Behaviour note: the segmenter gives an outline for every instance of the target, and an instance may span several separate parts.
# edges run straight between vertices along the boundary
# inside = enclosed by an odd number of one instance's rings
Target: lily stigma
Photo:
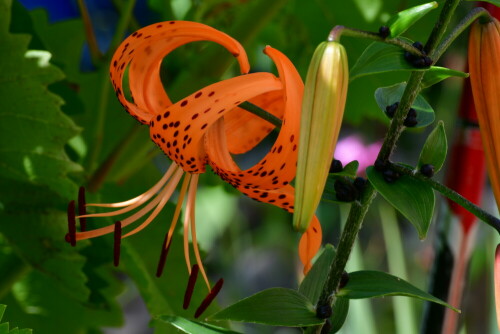
[[[77,216],[74,200],[68,206],[68,232],[66,239],[74,246],[77,241],[114,233],[114,263],[118,266],[121,239],[133,235],[148,226],[164,207],[180,183],[179,196],[171,224],[164,241],[156,273],[158,278],[162,273],[184,201],[186,202],[183,218],[185,263],[190,276],[185,296],[184,309],[188,307],[198,272],[202,275],[209,292],[207,296],[195,313],[196,318],[205,310],[218,293],[222,285],[222,278],[212,288],[205,271],[197,244],[195,214],[195,204],[197,185],[200,174],[205,172],[207,164],[225,181],[250,198],[280,207],[289,212],[294,210],[294,189],[289,183],[295,178],[302,100],[304,86],[300,76],[290,60],[279,51],[268,46],[263,51],[276,65],[278,76],[265,72],[249,73],[250,68],[246,53],[238,42],[224,33],[203,24],[184,21],[168,21],[144,27],[127,37],[117,49],[111,61],[110,74],[113,87],[120,102],[128,113],[141,123],[149,126],[151,139],[172,161],[165,175],[150,189],[141,195],[125,202],[105,204],[86,204],[84,190],[80,190]],[[170,99],[160,78],[160,66],[163,59],[176,48],[194,41],[212,41],[225,47],[238,61],[242,75],[211,84],[174,103]],[[263,159],[248,169],[242,170],[233,159],[232,154],[243,154],[252,149],[275,128],[272,124],[237,106],[245,101],[249,101],[282,120],[282,125],[274,145]],[[310,268],[312,259],[320,247],[322,234],[318,219],[314,216],[300,240],[299,253],[305,272]],[[127,217],[107,226],[87,231],[85,225],[86,218],[111,217],[125,214],[136,209],[140,209]],[[103,207],[114,210],[109,212],[86,214],[86,207]],[[131,101],[124,95],[123,80],[127,71]],[[196,263],[191,267],[189,241],[190,234]],[[122,231],[145,216],[144,221],[125,233]],[[80,218],[81,230],[76,232],[76,218]]]

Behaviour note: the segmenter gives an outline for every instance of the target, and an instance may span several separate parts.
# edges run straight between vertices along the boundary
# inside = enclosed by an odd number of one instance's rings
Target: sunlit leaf
[[[370,182],[379,193],[397,210],[413,224],[417,230],[420,240],[425,238],[431,222],[435,203],[435,195],[431,187],[422,181],[418,180],[404,174],[400,178],[391,183],[388,182],[383,178],[382,173],[376,170],[372,166],[367,168],[367,175]]]
[[[453,77],[468,78],[469,74],[464,72],[458,71],[443,67],[436,66],[432,66],[426,73],[421,83],[421,88],[427,88],[444,80],[448,78]]]
[[[218,312],[209,318],[216,320],[228,320],[244,322],[258,323],[277,326],[302,327],[323,324],[323,320],[317,318],[312,304],[305,296],[294,290],[282,288],[271,288],[260,292],[244,299]]]
[[[459,311],[441,300],[423,291],[402,279],[386,273],[377,271],[359,271],[355,272],[349,273],[349,280],[346,286],[339,291],[338,295],[350,299],[355,299],[370,298],[388,296],[406,296],[415,298],[440,304],[456,311]]]
[[[321,254],[318,258],[313,265],[311,269],[303,280],[300,286],[298,291],[312,302],[313,305],[316,305],[318,301],[323,288],[323,286],[327,278],[330,266],[335,256],[335,249],[331,244],[327,244]]]
[[[444,164],[446,158],[447,150],[447,140],[443,121],[439,121],[437,125],[429,135],[427,138],[419,158],[418,164],[418,168],[425,164],[430,164],[434,166],[434,172],[438,172]]]
[[[404,32],[421,18],[429,12],[434,9],[438,7],[438,3],[436,1],[424,4],[409,8],[400,12],[393,17],[388,21],[386,25],[390,28],[390,37],[396,37],[400,35]]]
[[[375,98],[378,105],[381,110],[385,112],[386,107],[400,101],[406,87],[406,83],[400,83],[395,85],[387,87],[383,87],[379,88],[375,91]],[[424,127],[434,122],[435,116],[434,111],[424,98],[420,95],[418,95],[413,104],[412,107],[416,111],[417,115],[417,120],[418,122],[415,128]]]

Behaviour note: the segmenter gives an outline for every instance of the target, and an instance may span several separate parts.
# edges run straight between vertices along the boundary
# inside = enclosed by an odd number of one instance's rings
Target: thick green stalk
[[[363,193],[361,201],[353,203],[337,249],[337,254],[330,268],[329,275],[324,285],[322,294],[318,305],[332,304],[337,289],[355,239],[356,239],[366,213],[377,191],[369,184]],[[418,95],[421,82],[425,73],[422,71],[414,71],[410,76],[398,108],[392,121],[381,149],[378,156],[378,160],[382,162],[388,161],[404,128],[403,123],[406,117],[408,111]],[[432,56],[434,50],[444,34],[454,12],[461,0],[446,0],[439,18],[427,42],[426,47],[427,53]],[[321,333],[322,325],[308,328],[305,333]]]

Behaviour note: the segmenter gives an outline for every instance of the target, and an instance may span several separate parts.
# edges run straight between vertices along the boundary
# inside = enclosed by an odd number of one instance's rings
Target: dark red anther
[[[204,312],[215,298],[220,291],[222,287],[223,283],[223,278],[219,279],[215,285],[209,293],[202,302],[201,304],[196,311],[194,317],[197,318]]]
[[[165,245],[167,241],[167,236],[165,236],[165,240],[162,246],[162,249],[158,265],[156,275],[157,277],[161,277],[161,276],[163,272],[167,257],[171,243],[171,241],[165,248]]]
[[[118,266],[119,265],[120,253],[121,240],[122,230],[122,225],[120,221],[116,221],[118,222],[115,222],[114,235],[114,266]]]
[[[71,247],[76,245],[76,230],[75,209],[75,202],[73,199],[68,205],[67,213],[68,225],[68,233],[65,238],[67,242],[71,243]]]
[[[199,271],[199,267],[197,264],[193,264],[191,272],[189,278],[187,287],[185,292],[183,306],[184,309],[187,309],[189,306],[194,289],[196,281],[198,276]]]
[[[79,188],[78,199],[78,212],[79,216],[86,215],[86,210],[85,189],[83,186]],[[83,217],[79,219],[80,225],[80,229],[82,232],[86,231],[86,219],[87,218]]]

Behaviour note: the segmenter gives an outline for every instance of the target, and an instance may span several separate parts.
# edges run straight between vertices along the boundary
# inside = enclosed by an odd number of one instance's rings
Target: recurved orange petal
[[[195,41],[212,41],[222,45],[237,58],[242,73],[248,73],[249,65],[244,48],[235,40],[226,34],[208,26],[199,23],[184,21],[168,21],[145,27],[133,33],[118,47],[111,61],[110,70],[111,79],[119,101],[130,114],[144,124],[148,124],[152,117],[158,114],[172,103],[164,89],[159,74],[160,65],[162,61],[171,51],[180,46]],[[123,81],[124,74],[129,66],[129,84],[133,102],[127,100],[124,94]]]

